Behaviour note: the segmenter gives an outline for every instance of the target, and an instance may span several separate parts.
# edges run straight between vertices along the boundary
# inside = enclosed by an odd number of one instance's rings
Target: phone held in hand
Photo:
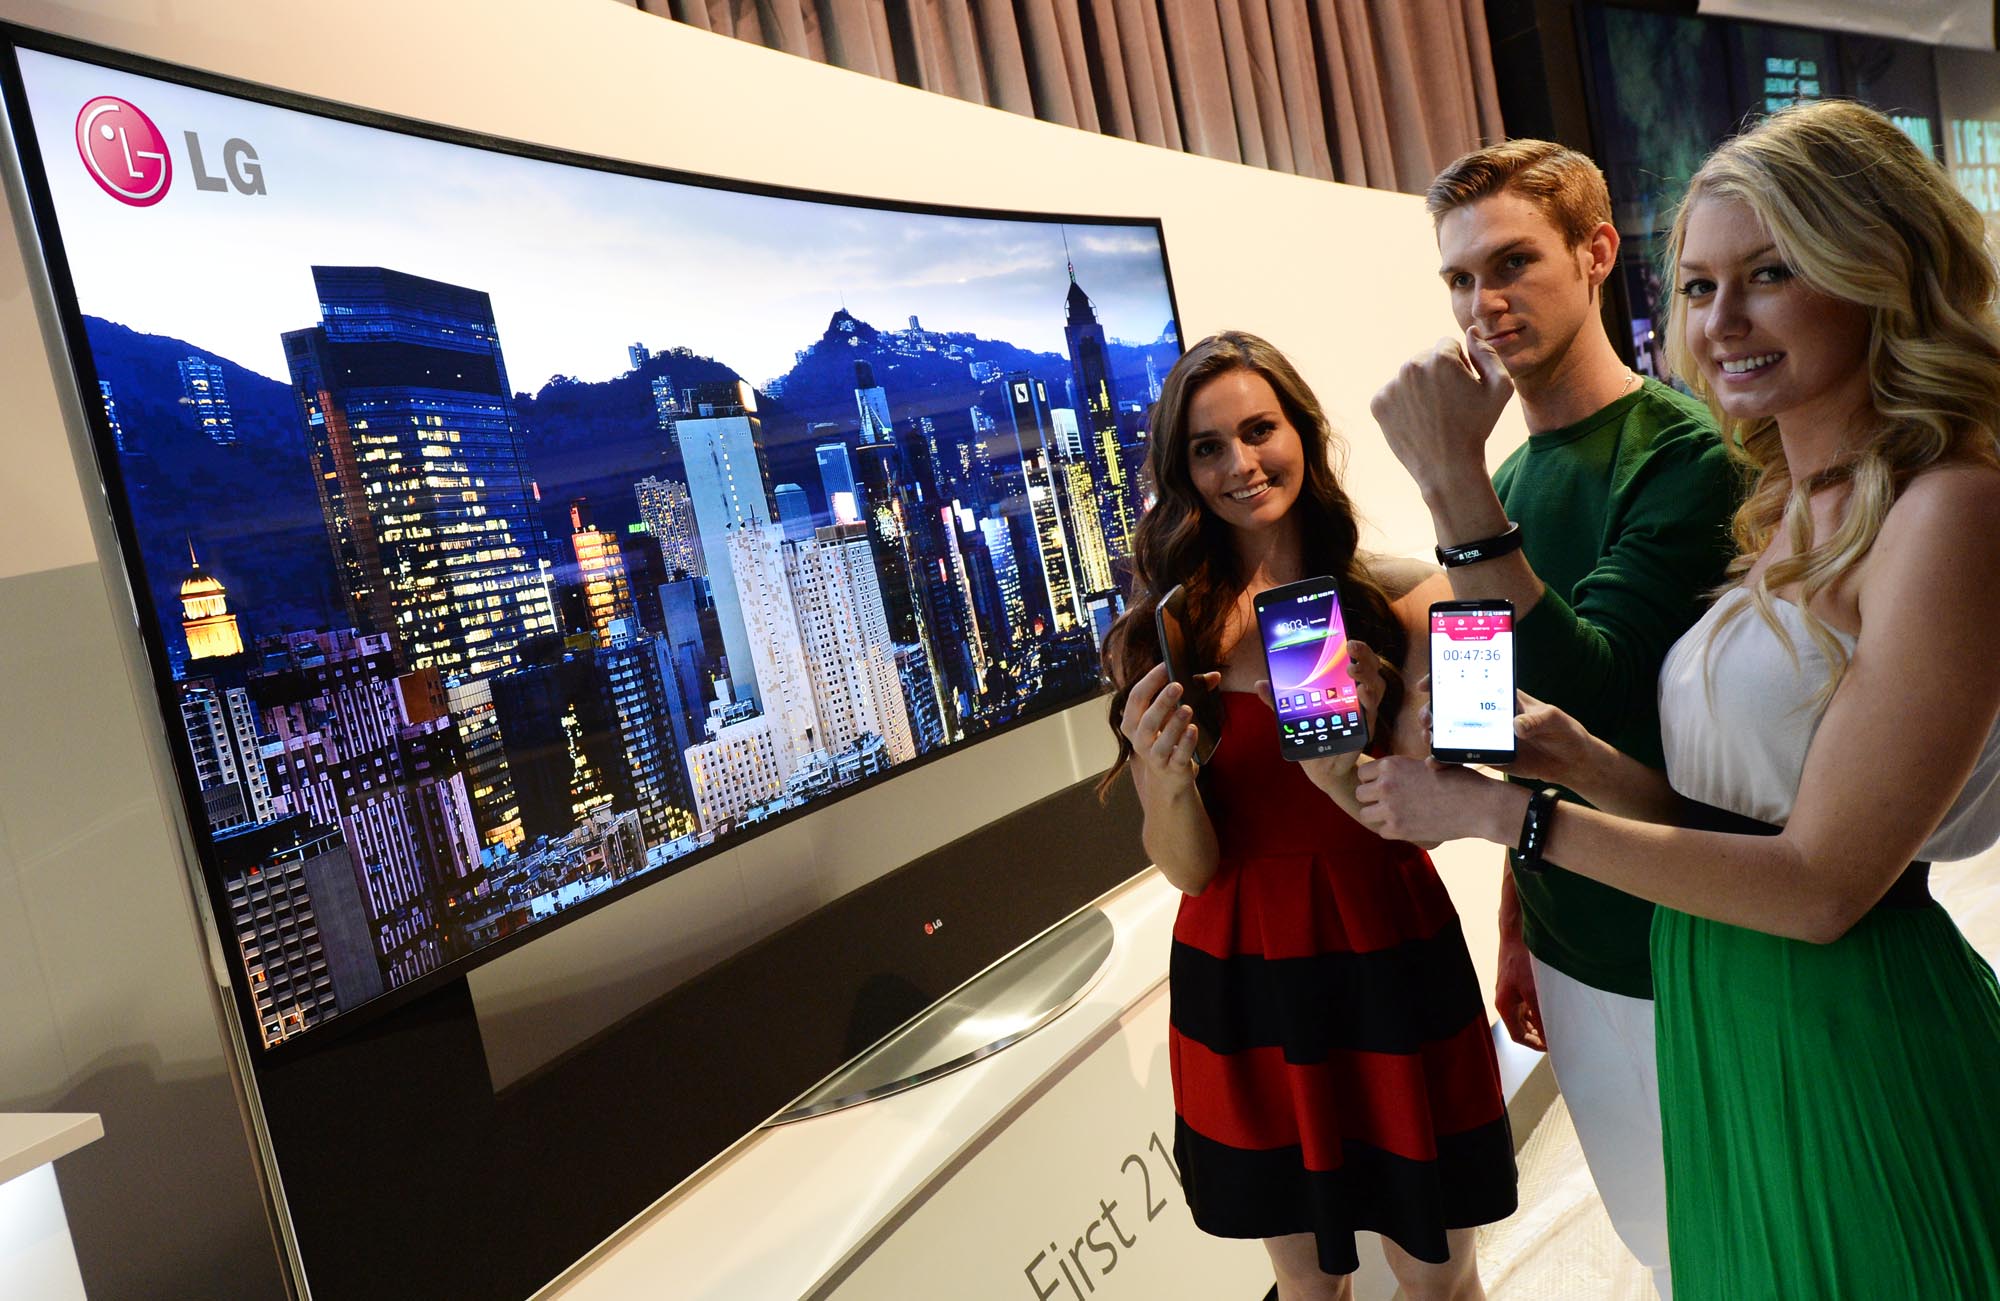
[[[1155,629],[1162,659],[1171,680],[1183,686],[1183,700],[1192,710],[1197,736],[1194,758],[1197,764],[1207,764],[1220,738],[1222,718],[1220,696],[1211,689],[1193,664],[1193,640],[1188,633],[1185,589],[1178,584],[1163,596],[1154,611]]]
[[[1295,761],[1360,750],[1368,744],[1368,729],[1351,669],[1344,622],[1334,581],[1326,576],[1270,589],[1256,596],[1254,605],[1276,712],[1281,756]]]
[[[1512,604],[1504,600],[1452,600],[1430,605],[1429,662],[1431,694],[1431,754],[1440,762],[1459,764],[1508,764],[1516,758],[1514,723],[1516,692]]]

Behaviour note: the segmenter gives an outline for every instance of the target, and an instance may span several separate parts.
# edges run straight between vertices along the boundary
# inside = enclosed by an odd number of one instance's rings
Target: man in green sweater
[[[1427,193],[1455,316],[1466,334],[1409,361],[1371,405],[1390,446],[1421,488],[1456,597],[1512,601],[1519,685],[1652,766],[1662,766],[1655,679],[1667,648],[1695,621],[1732,551],[1727,528],[1741,489],[1708,413],[1698,402],[1629,370],[1614,351],[1600,315],[1602,284],[1615,271],[1618,242],[1604,178],[1587,157],[1552,143],[1522,140],[1485,148],[1453,162]],[[1515,1041],[1548,1052],[1593,1176],[1616,1230],[1670,1299],[1648,933],[1653,905],[1553,866],[1503,880],[1496,1008]],[[1488,480],[1484,448],[1503,407],[1517,394],[1531,435]]]

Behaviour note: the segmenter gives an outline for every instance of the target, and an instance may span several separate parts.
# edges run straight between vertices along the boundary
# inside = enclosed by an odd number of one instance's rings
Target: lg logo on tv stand
[[[150,207],[164,198],[172,183],[174,168],[164,133],[142,110],[118,97],[100,96],[85,104],[76,119],[76,140],[81,158],[95,181],[112,197],[133,207]],[[184,135],[189,169],[197,190],[259,196],[267,193],[262,168],[253,146],[234,136],[225,142],[221,155],[225,176],[211,175],[207,170],[198,133],[188,130]]]

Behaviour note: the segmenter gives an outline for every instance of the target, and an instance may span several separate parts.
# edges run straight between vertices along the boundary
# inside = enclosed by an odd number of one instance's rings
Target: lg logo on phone
[[[101,189],[119,201],[133,207],[150,207],[164,198],[172,183],[174,168],[164,133],[141,109],[117,97],[99,96],[84,105],[76,121],[76,142],[84,165]],[[267,193],[262,168],[254,148],[241,138],[230,138],[221,149],[224,176],[209,174],[199,135],[192,130],[184,133],[189,166],[197,190],[259,196]]]

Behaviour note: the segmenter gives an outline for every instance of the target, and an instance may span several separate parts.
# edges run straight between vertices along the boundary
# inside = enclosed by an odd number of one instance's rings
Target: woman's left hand
[[[1481,775],[1466,767],[1406,756],[1390,756],[1361,767],[1356,790],[1361,822],[1384,839],[1409,841],[1428,848],[1448,840],[1481,835],[1493,820],[1495,797],[1506,790],[1506,784]]]

